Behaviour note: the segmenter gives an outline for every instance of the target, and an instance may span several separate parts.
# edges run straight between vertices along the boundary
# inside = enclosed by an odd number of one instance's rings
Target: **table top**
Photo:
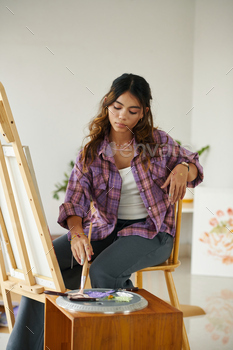
[[[194,211],[193,202],[187,203],[189,202],[185,203],[187,202],[183,202],[182,205],[182,213],[193,213]]]

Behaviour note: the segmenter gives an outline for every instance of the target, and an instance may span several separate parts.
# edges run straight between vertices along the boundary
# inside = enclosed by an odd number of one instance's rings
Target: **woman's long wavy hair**
[[[97,154],[98,147],[104,139],[106,131],[110,133],[111,126],[108,115],[108,106],[115,102],[119,96],[128,91],[137,98],[143,108],[143,118],[139,120],[133,129],[136,143],[147,145],[145,144],[155,145],[153,137],[153,132],[154,128],[153,123],[153,117],[151,112],[150,103],[152,99],[150,86],[144,78],[137,75],[125,73],[114,80],[109,92],[101,99],[99,113],[89,122],[89,128],[90,134],[84,138],[90,138],[90,140],[84,147],[82,151],[83,170],[86,171],[86,167],[92,163]],[[138,147],[140,158],[143,151],[143,148]],[[149,154],[145,154],[150,166]],[[146,107],[150,107],[147,113],[146,111]]]

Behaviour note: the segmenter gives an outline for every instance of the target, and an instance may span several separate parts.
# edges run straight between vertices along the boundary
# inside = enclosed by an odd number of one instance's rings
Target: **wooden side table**
[[[142,289],[137,292],[148,301],[148,305],[145,309],[127,314],[109,314],[109,315],[97,313],[71,312],[59,307],[56,303],[57,296],[46,295],[45,310],[45,341],[44,350],[51,350],[153,350],[180,350],[182,346],[182,329],[183,313],[145,290]]]

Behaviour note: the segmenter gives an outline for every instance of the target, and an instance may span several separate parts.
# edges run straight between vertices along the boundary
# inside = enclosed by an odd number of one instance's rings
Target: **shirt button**
[[[151,207],[148,207],[148,210],[151,210]]]
[[[144,192],[144,189],[142,189],[141,192]]]
[[[137,174],[138,172],[136,169],[135,173]]]

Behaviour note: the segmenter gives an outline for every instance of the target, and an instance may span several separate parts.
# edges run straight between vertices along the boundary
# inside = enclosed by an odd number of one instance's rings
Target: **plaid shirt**
[[[98,148],[98,154],[86,173],[82,172],[83,168],[80,151],[70,177],[66,192],[65,201],[59,208],[59,214],[58,223],[62,226],[68,229],[66,219],[70,216],[75,215],[82,217],[83,231],[88,234],[90,222],[93,222],[92,231],[92,240],[101,240],[107,237],[114,229],[117,222],[118,210],[121,195],[122,179],[118,170],[115,164],[113,152],[109,144],[109,139],[107,133],[104,139]],[[187,187],[194,187],[203,181],[203,170],[198,161],[198,154],[190,152],[176,143],[168,134],[163,131],[154,129],[154,139],[158,148],[154,149],[156,152],[148,148],[151,156],[150,160],[151,164],[148,170],[144,171],[139,155],[138,148],[134,138],[133,144],[134,150],[134,157],[131,162],[131,169],[140,194],[148,213],[146,221],[132,224],[119,231],[118,236],[138,235],[142,237],[151,239],[160,232],[166,232],[170,234],[174,237],[175,233],[174,206],[170,204],[168,197],[169,190],[169,186],[162,190],[161,187],[174,167],[182,162],[192,163],[196,165],[198,172],[196,179],[187,183]],[[91,196],[96,211],[91,215],[90,204]],[[146,161],[144,166],[146,170],[149,162]],[[147,157],[143,154],[143,158]]]

